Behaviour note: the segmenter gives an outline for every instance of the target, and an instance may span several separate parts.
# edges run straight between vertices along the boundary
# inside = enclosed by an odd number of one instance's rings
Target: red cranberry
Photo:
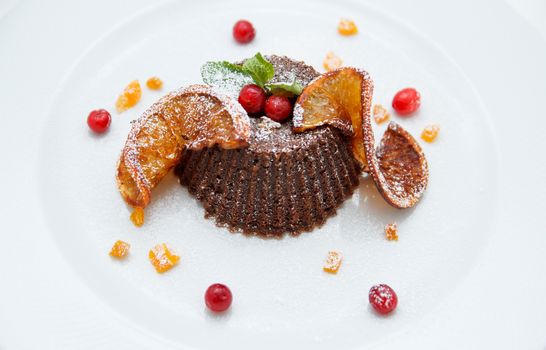
[[[398,300],[397,296],[393,289],[389,286],[385,284],[379,284],[372,287],[369,292],[369,301],[370,303],[376,311],[382,314],[386,314],[392,312],[396,308]]]
[[[266,100],[265,107],[265,114],[271,119],[277,122],[281,122],[287,119],[292,113],[293,108],[291,101],[287,97],[283,96],[272,95]]]
[[[207,306],[211,311],[216,312],[221,312],[227,310],[230,306],[232,302],[232,294],[229,288],[222,284],[216,283],[208,287],[205,294],[205,301]]]
[[[238,101],[249,114],[254,114],[259,113],[263,111],[266,99],[266,93],[262,88],[257,85],[253,84],[249,84],[244,86],[241,90],[239,96]]]
[[[253,26],[249,21],[245,20],[240,20],[235,23],[233,30],[233,35],[236,41],[240,43],[244,44],[248,43],[254,39],[256,32]]]
[[[392,104],[393,109],[400,115],[408,115],[414,112],[419,108],[421,103],[420,96],[419,92],[413,88],[405,88],[396,93],[393,99]]]
[[[99,110],[94,110],[90,112],[87,119],[87,123],[90,129],[96,133],[103,133],[109,128],[111,121],[111,117],[109,112],[103,109],[97,109]]]

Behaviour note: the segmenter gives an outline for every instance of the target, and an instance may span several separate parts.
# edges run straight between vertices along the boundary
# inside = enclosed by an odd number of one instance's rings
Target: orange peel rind
[[[301,132],[324,125],[330,125],[336,127],[344,133],[352,136],[352,148],[353,154],[364,170],[368,169],[364,144],[365,140],[373,142],[370,119],[370,111],[373,89],[373,82],[368,72],[352,67],[344,67],[321,75],[314,80],[305,88],[295,104],[293,123],[295,132]]]
[[[118,163],[116,178],[119,190],[124,200],[133,207],[145,208],[150,202],[152,190],[160,181],[179,161],[183,151],[187,148],[196,150],[217,145],[227,149],[247,146],[250,133],[250,123],[248,115],[236,100],[220,93],[205,85],[192,85],[167,94],[155,103],[138,119],[134,121]]]

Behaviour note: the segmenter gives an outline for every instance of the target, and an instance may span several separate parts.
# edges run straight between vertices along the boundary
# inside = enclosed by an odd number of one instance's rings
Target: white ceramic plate
[[[413,5],[391,1],[378,5],[348,1],[264,1],[151,2],[140,0],[129,2],[50,3],[22,2],[0,20],[2,121],[2,181],[1,228],[0,348],[210,349],[219,347],[245,349],[311,348],[315,349],[392,348],[420,346],[424,348],[544,348],[546,341],[545,239],[541,215],[545,207],[544,119],[540,109],[546,90],[546,46],[542,38],[503,4],[440,3],[423,1]],[[184,85],[200,82],[199,66],[207,60],[247,58],[256,52],[284,54],[321,68],[322,59],[330,49],[343,58],[345,64],[368,69],[375,81],[374,102],[388,105],[396,90],[411,85],[422,91],[422,108],[413,118],[392,117],[417,136],[428,123],[440,123],[442,131],[436,143],[423,145],[432,172],[428,191],[416,209],[398,211],[385,204],[369,179],[363,178],[359,189],[323,227],[296,238],[265,240],[232,234],[204,218],[200,204],[171,176],[155,191],[144,228],[136,229],[128,220],[129,211],[117,192],[114,176],[116,162],[130,125],[161,94]],[[154,74],[166,81],[161,93],[145,89],[139,105],[121,115],[114,112],[115,97],[131,79],[143,81]],[[387,317],[378,317],[367,304],[367,292],[374,283],[388,283],[399,293],[399,308]],[[213,282],[227,283],[235,295],[231,310],[223,315],[213,315],[204,308],[203,292]],[[182,257],[178,267],[162,275],[156,274],[147,259],[147,251],[158,242],[168,242]],[[85,122],[88,111],[105,107],[114,113],[109,133],[98,137],[90,133]],[[231,27],[238,18],[249,18],[259,31],[251,45],[239,46],[231,39]],[[338,275],[327,275],[320,269],[328,249],[340,249],[346,258]],[[122,262],[111,260],[106,253],[117,238],[132,244],[130,257]],[[346,38],[335,33],[338,19],[350,16],[359,26],[359,35]],[[400,242],[387,242],[382,227],[393,220],[399,223]]]

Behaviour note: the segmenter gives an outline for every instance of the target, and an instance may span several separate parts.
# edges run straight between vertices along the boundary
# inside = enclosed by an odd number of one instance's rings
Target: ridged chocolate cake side
[[[182,185],[187,186],[190,193],[203,203],[207,217],[214,217],[218,225],[225,226],[234,231],[263,236],[280,236],[285,233],[298,234],[323,224],[352,193],[359,181],[360,168],[351,153],[349,139],[334,128],[326,126],[300,134],[293,133],[291,122],[280,124],[264,117],[251,120],[251,137],[248,148],[225,150],[217,147],[196,151],[186,151],[176,171]],[[268,60],[275,66],[275,81],[289,81],[292,74],[304,85],[319,75],[312,67],[300,62],[278,56],[267,56]]]

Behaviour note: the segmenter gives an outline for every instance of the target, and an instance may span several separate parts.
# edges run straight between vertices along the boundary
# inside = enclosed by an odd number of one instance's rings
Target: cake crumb
[[[377,124],[380,124],[390,119],[390,115],[388,111],[385,107],[380,104],[376,104],[373,108],[373,115],[374,119]]]
[[[327,54],[323,61],[323,65],[325,70],[330,71],[332,71],[336,69],[341,67],[342,63],[342,60],[331,51],[327,53]]]
[[[343,258],[343,256],[341,252],[335,251],[329,251],[327,256],[326,261],[323,267],[324,271],[332,274],[336,274],[338,271],[341,265]]]
[[[130,247],[130,244],[121,240],[117,240],[114,244],[111,249],[109,255],[117,259],[124,259],[127,255],[129,251]]]
[[[385,232],[387,240],[392,241],[398,241],[397,228],[397,224],[395,223],[390,223],[385,226]]]

